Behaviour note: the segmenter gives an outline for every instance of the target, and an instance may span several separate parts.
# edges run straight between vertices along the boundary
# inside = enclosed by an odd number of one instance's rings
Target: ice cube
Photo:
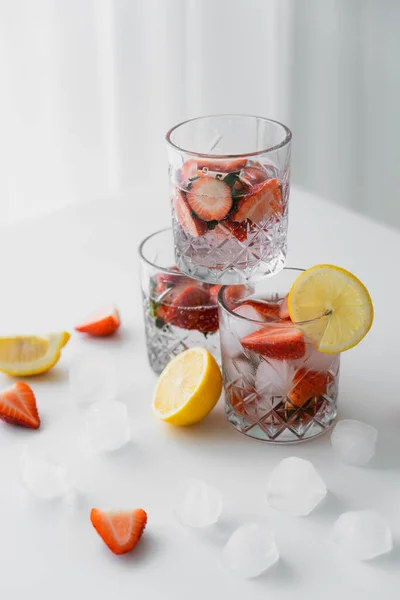
[[[374,427],[365,423],[355,420],[350,419],[339,421],[333,430],[331,437],[332,448],[342,461],[348,464],[356,466],[363,466],[367,464],[374,455],[378,433]]]
[[[270,359],[263,359],[260,364],[257,370],[255,384],[258,394],[265,396],[284,396],[289,393],[289,392],[293,386],[293,379],[296,369],[292,361],[282,361]]]
[[[240,339],[249,335],[255,331],[259,330],[261,326],[257,325],[257,321],[262,322],[259,312],[254,308],[252,306],[243,304],[233,310],[234,313],[244,318],[243,319],[237,318],[234,322],[234,331],[239,339]],[[253,321],[248,321],[247,319],[251,319]]]
[[[113,356],[107,352],[95,350],[91,350],[90,353],[81,353],[77,354],[72,357],[69,369],[69,384],[71,397],[78,403],[89,403],[108,400],[112,400],[115,396],[117,392],[117,378],[115,361]]]
[[[360,560],[370,560],[380,555],[391,551],[393,546],[391,531],[387,523],[380,514],[373,510],[362,510],[360,511],[351,511],[344,513],[338,518],[333,527],[332,534],[333,541],[350,554]]]
[[[86,431],[89,443],[92,449],[95,453],[99,453],[116,450],[122,447],[131,439],[130,424],[126,405],[118,401],[103,401],[92,405],[88,410],[86,417]]]
[[[305,356],[295,361],[295,365],[300,368],[305,368],[316,371],[326,371],[330,370],[335,376],[339,367],[340,354],[325,354],[319,351],[311,344],[307,342]]]
[[[267,492],[267,500],[269,505],[277,510],[299,516],[304,516],[309,514],[323,499],[327,495],[327,490],[324,482],[310,461],[295,457],[289,457],[282,460],[273,470],[268,481]]]
[[[52,499],[67,495],[74,488],[74,478],[69,467],[64,463],[64,458],[57,445],[48,440],[44,442],[29,444],[23,452],[22,459],[22,470],[21,474],[22,482],[25,487],[30,493],[39,498],[48,499]]]
[[[191,478],[182,481],[179,487],[178,496],[175,506],[175,511],[177,516],[183,524],[190,527],[201,528],[211,525],[217,522],[220,516],[223,505],[223,498],[222,494],[219,490],[202,480]]]
[[[255,523],[246,523],[238,528],[231,536],[223,549],[223,562],[228,568],[243,578],[253,578],[258,576],[278,561],[279,555],[273,532],[267,526]]]
[[[219,333],[220,333],[221,348],[223,348],[223,356],[234,357],[241,356],[243,353],[243,348],[239,341],[238,336],[233,333],[226,326],[220,325]]]

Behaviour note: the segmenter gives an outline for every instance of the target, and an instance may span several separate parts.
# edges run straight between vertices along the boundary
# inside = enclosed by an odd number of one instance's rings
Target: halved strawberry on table
[[[139,542],[143,534],[147,521],[147,513],[142,509],[138,509],[122,511],[104,511],[97,508],[93,508],[90,514],[91,523],[99,535],[111,551],[115,554],[120,555],[130,552]]]
[[[194,181],[190,191],[187,192],[187,200],[191,208],[198,217],[204,221],[219,221],[226,217],[232,206],[232,195],[230,187],[224,182],[209,176],[204,176]]]
[[[240,222],[248,219],[255,223],[260,223],[271,217],[278,217],[282,214],[284,209],[282,199],[281,190],[277,179],[270,179],[262,183],[253,186],[249,195],[242,197],[238,204],[237,211],[231,216],[232,220]]]
[[[18,382],[0,393],[0,419],[9,424],[21,426],[34,429],[38,429],[41,423],[37,408],[36,399],[33,391],[30,386],[23,382]]]
[[[119,313],[115,305],[111,305],[91,315],[91,316],[79,325],[75,327],[76,331],[82,332],[95,337],[104,337],[112,335],[120,326],[120,318]]]
[[[250,334],[240,340],[243,347],[262,356],[278,360],[296,360],[303,357],[306,351],[306,346],[303,333],[294,327],[289,325],[280,324],[278,325],[271,325],[271,327],[265,327]]]
[[[174,188],[172,202],[175,216],[184,231],[193,237],[198,238],[206,234],[208,230],[206,223],[192,214],[191,208],[186,200],[184,193],[177,188]]]

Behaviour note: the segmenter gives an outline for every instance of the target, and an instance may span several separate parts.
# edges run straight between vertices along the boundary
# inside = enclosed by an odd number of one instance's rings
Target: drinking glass
[[[290,166],[291,133],[285,125],[266,118],[244,115],[215,115],[189,120],[175,126],[166,135],[168,149],[170,192],[175,247],[176,265],[183,273],[203,281],[218,284],[237,284],[255,281],[278,273],[284,266],[286,254]]]
[[[174,263],[173,237],[171,229],[165,229],[152,234],[143,241],[139,248],[141,271],[141,280],[148,359],[153,370],[158,374],[174,356],[193,346],[202,346],[209,350],[220,363],[220,349],[219,345],[217,295],[220,287],[196,281],[179,272]]]
[[[292,323],[288,314],[287,296],[292,284],[302,271],[301,269],[284,268],[276,277],[259,282],[252,288],[245,286],[223,286],[219,293],[219,313],[222,365],[225,394],[225,409],[228,420],[238,431],[258,440],[278,443],[299,442],[317,437],[330,428],[337,414],[337,405],[340,355],[324,354],[318,351],[319,343],[329,322],[329,316],[302,323]]]

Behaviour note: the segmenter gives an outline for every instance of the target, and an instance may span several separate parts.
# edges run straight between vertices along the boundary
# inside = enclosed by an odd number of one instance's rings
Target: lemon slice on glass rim
[[[294,282],[288,296],[288,307],[291,320],[297,323],[310,321],[309,325],[304,324],[305,333],[309,335],[318,345],[318,350],[323,353],[332,354],[343,352],[357,345],[368,332],[372,324],[374,315],[372,302],[368,291],[361,281],[347,270],[333,265],[325,264],[315,266],[303,272]],[[322,327],[314,326],[312,320],[321,319]]]

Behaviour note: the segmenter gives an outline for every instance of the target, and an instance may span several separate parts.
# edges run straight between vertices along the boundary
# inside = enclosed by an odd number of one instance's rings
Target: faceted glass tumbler
[[[173,357],[191,347],[201,346],[209,350],[220,364],[220,350],[218,328],[218,318],[217,295],[220,287],[194,280],[181,273],[175,265],[172,229],[165,229],[152,234],[143,241],[139,247],[141,274],[141,281],[147,349],[149,362],[155,373],[159,374]]]
[[[241,286],[223,286],[218,294],[222,366],[225,394],[225,409],[228,420],[238,431],[250,437],[267,442],[284,443],[304,441],[319,436],[331,427],[337,412],[340,355],[324,354],[318,351],[319,343],[329,322],[329,316],[302,323],[292,323],[288,315],[286,297],[294,280],[302,273],[300,269],[285,268],[274,277],[257,283],[255,287]]]
[[[237,284],[251,282],[278,273],[285,265],[287,238],[290,167],[291,133],[285,125],[265,118],[245,115],[214,115],[190,120],[173,127],[166,135],[169,163],[170,196],[175,247],[176,265],[185,274],[206,282],[218,284]]]

